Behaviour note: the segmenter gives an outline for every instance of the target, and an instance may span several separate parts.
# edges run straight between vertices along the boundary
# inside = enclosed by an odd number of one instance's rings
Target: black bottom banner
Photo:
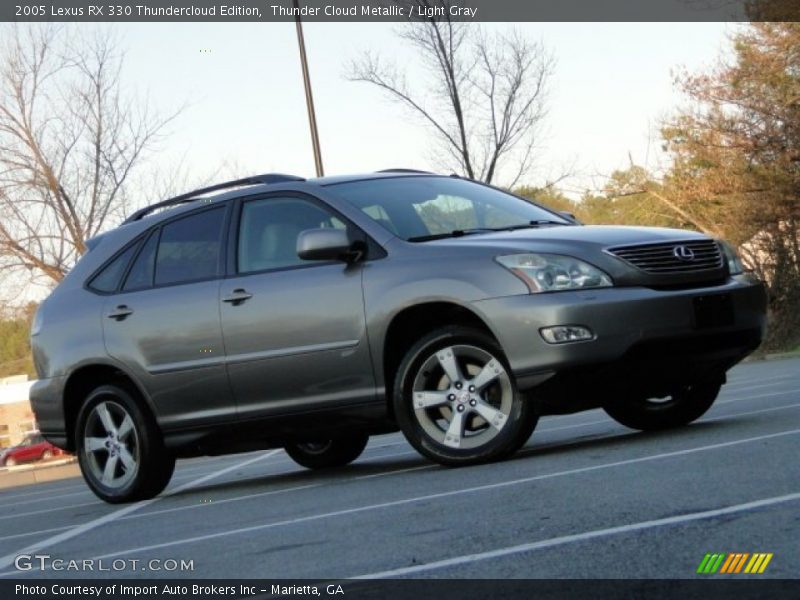
[[[67,579],[60,581],[0,580],[0,598],[7,600],[35,599],[40,600],[83,600],[89,598],[105,600],[196,600],[217,598],[231,600],[250,598],[282,598],[302,600],[320,598],[356,600],[400,599],[404,600],[439,599],[477,600],[487,598],[518,599],[583,598],[644,599],[701,598],[705,600],[723,599],[800,598],[800,580],[610,580],[455,580],[451,579],[421,580],[341,580],[337,581],[227,580],[78,580]]]

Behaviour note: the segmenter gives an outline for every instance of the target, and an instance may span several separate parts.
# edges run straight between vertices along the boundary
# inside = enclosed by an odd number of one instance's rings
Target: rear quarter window
[[[131,245],[122,252],[104,267],[89,281],[89,287],[96,291],[104,293],[111,293],[117,290],[130,262],[137,250],[140,244],[138,242]]]

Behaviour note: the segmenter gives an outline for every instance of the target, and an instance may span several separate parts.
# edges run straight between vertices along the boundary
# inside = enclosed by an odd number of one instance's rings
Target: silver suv
[[[30,393],[40,429],[53,444],[76,454],[89,488],[109,503],[156,496],[169,482],[177,458],[282,447],[301,465],[311,468],[339,467],[357,459],[371,435],[401,430],[419,453],[453,467],[509,457],[528,440],[540,415],[603,407],[616,421],[639,430],[682,426],[700,417],[713,403],[729,369],[759,345],[765,328],[765,292],[761,283],[745,272],[730,245],[694,232],[668,229],[590,226],[498,189],[457,177],[396,170],[366,175],[312,179],[272,174],[215,185],[142,209],[117,228],[87,242],[88,252],[39,308],[31,333],[38,378]]]

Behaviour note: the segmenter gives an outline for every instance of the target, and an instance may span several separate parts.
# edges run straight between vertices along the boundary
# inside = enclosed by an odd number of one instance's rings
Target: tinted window
[[[132,245],[124,251],[116,258],[99,272],[91,281],[90,287],[95,290],[108,293],[116,291],[128,265],[140,244],[137,243]]]
[[[150,236],[134,262],[123,286],[123,291],[128,291],[147,288],[153,286],[153,281],[156,253],[159,236],[157,231],[150,235]]]
[[[532,221],[548,220],[567,225],[571,224],[560,216],[505,192],[466,180],[446,177],[406,177],[402,178],[385,178],[330,185],[326,190],[361,209],[374,220],[400,237],[409,240],[447,234],[455,230],[476,229],[500,229],[528,224]]]
[[[174,221],[164,226],[162,230],[156,258],[155,281],[156,285],[171,284],[210,278],[218,275],[224,207],[220,207]]]
[[[296,248],[298,235],[304,230],[320,228],[344,228],[345,224],[332,213],[309,201],[297,198],[268,198],[244,203],[242,211],[238,250],[238,272],[243,273],[311,264],[298,257]]]

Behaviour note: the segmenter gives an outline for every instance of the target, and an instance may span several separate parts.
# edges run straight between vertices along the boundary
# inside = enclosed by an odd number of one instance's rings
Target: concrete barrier
[[[73,458],[65,461],[56,461],[49,463],[3,469],[0,473],[0,489],[3,489],[76,477],[80,477],[80,470],[77,461]]]

